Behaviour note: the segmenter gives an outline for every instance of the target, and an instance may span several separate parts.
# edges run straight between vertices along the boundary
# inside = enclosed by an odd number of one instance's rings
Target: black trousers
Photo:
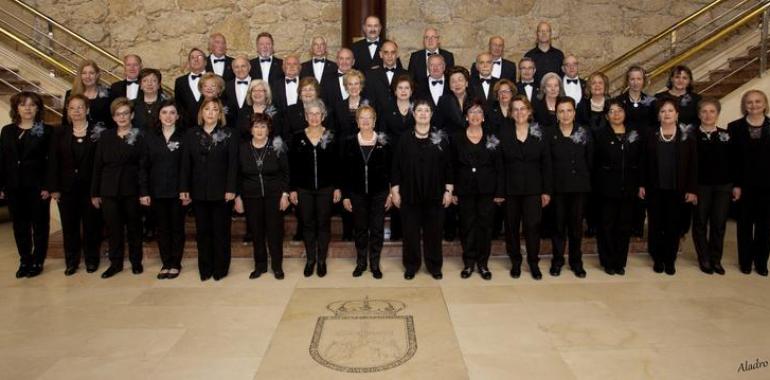
[[[673,190],[668,190],[648,189],[647,196],[649,203],[648,216],[649,214],[648,233],[648,249],[655,263],[667,265],[673,265],[676,260],[681,234],[682,223],[680,218],[684,215],[682,209],[684,206],[684,195],[677,191]]]
[[[463,250],[463,261],[465,266],[472,266],[487,267],[489,258],[491,251],[491,243],[493,236],[493,227],[495,212],[497,208],[493,200],[493,195],[488,195],[477,194],[475,195],[458,195],[458,206],[461,229],[461,242]]]
[[[444,215],[444,206],[438,202],[429,202],[413,203],[402,202],[400,211],[402,220],[403,232],[403,262],[406,272],[416,273],[420,269],[423,253],[427,270],[433,274],[440,273],[443,262],[442,238]]]
[[[331,233],[331,215],[333,203],[333,188],[329,187],[316,190],[298,189],[299,211],[301,215],[303,235],[307,258],[307,262],[325,261],[327,257]]]
[[[102,219],[100,211],[92,205],[89,191],[84,187],[68,192],[61,193],[58,203],[63,235],[63,242],[66,267],[78,267],[83,254],[86,266],[98,266],[100,261],[99,249],[102,241]]]
[[[458,221],[459,213],[456,205],[451,205],[444,209],[444,225],[443,229],[444,237],[448,240],[452,240],[457,237],[458,233],[458,228],[459,224]]]
[[[361,265],[366,266],[368,258],[370,268],[379,268],[380,256],[382,250],[384,237],[384,219],[385,210],[384,205],[388,195],[388,191],[384,191],[376,194],[364,194],[350,193],[350,199],[353,209],[352,214],[353,218],[355,245],[357,253],[357,265]]]
[[[724,185],[699,186],[698,193],[698,204],[693,217],[692,228],[692,237],[700,265],[708,265],[720,263],[723,253],[723,245],[727,219],[731,200],[731,184]]]
[[[393,207],[389,210],[390,218],[390,241],[400,240],[402,237],[402,226],[400,212],[399,208]]]
[[[645,199],[636,198],[634,206],[634,213],[632,219],[632,232],[636,233],[643,234],[644,231],[645,221],[648,215],[648,201]]]
[[[152,198],[152,207],[157,229],[157,241],[163,268],[168,269],[181,269],[181,262],[183,255],[185,243],[185,220],[186,210],[178,198]]]
[[[554,195],[552,203],[555,215],[555,226],[554,233],[551,239],[553,248],[552,266],[561,266],[565,264],[564,256],[566,244],[568,240],[569,254],[569,264],[572,269],[582,268],[582,246],[583,220],[584,208],[587,196],[585,193],[563,193]]]
[[[767,268],[768,256],[770,249],[770,190],[743,187],[741,198],[739,202],[737,227],[738,249],[739,264],[742,269],[751,269],[752,262],[758,270]]]
[[[527,261],[530,266],[537,265],[539,261],[540,243],[540,227],[542,215],[541,199],[541,195],[514,195],[506,197],[506,249],[514,267],[519,267],[522,262],[522,256],[520,246],[520,226],[523,231],[527,253]]]
[[[46,258],[47,254],[50,225],[50,200],[41,200],[39,189],[23,189],[10,190],[6,192],[8,207],[12,221],[15,241],[20,258],[20,265],[26,267],[35,265],[42,266]]]
[[[268,262],[268,251],[270,256],[271,268],[274,272],[278,271],[282,271],[283,251],[284,223],[284,213],[280,209],[280,201],[281,195],[259,198],[243,198],[244,203],[246,220],[252,234],[254,266],[256,271],[266,271]]]
[[[102,197],[102,204],[103,215],[108,229],[109,253],[109,258],[112,266],[123,268],[125,243],[127,237],[129,253],[129,260],[132,266],[141,265],[143,253],[142,248],[142,237],[140,207],[137,196],[120,196],[118,197]]]
[[[196,226],[196,240],[198,255],[199,272],[201,276],[213,276],[217,278],[225,277],[228,273],[231,260],[229,246],[230,248],[229,232],[231,224],[231,205],[223,200],[219,201],[201,201],[195,200],[193,204]]]
[[[597,235],[597,247],[600,263],[602,267],[609,268],[617,270],[625,267],[627,263],[630,239],[636,208],[638,204],[637,198],[622,198],[600,197],[598,200],[598,204],[600,219],[599,229]]]

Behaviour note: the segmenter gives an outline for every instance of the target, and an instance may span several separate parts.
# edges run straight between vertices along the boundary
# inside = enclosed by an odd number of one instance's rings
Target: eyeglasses
[[[512,94],[512,91],[507,89],[503,89],[498,91],[498,94]]]

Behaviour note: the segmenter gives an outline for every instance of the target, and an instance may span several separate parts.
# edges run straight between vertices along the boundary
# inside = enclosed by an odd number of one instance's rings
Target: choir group
[[[642,236],[646,219],[649,251],[655,272],[673,275],[680,241],[690,228],[702,272],[725,274],[721,263],[726,222],[731,212],[737,220],[739,270],[766,276],[770,238],[770,122],[767,95],[758,89],[745,92],[741,102],[742,117],[723,128],[717,125],[720,101],[702,98],[692,89],[692,72],[685,65],[673,68],[664,92],[646,95],[647,75],[641,65],[627,68],[625,92],[612,99],[607,76],[599,71],[580,79],[578,59],[551,46],[551,26],[544,21],[537,26],[537,43],[517,64],[504,58],[504,38],[494,35],[469,70],[454,61],[453,53],[441,48],[439,30],[425,28],[422,49],[411,54],[407,70],[402,67],[396,41],[381,39],[381,20],[371,15],[362,26],[365,38],[337,51],[336,62],[328,59],[325,39],[313,38],[308,62],[301,62],[298,56],[275,57],[273,37],[264,31],[256,39],[257,57],[228,57],[225,35],[211,34],[207,54],[197,47],[188,52],[188,73],[175,79],[173,98],[163,92],[161,72],[144,66],[138,54],[124,56],[125,79],[106,87],[99,82],[100,69],[94,61],[84,60],[65,98],[61,128],[42,123],[43,102],[37,93],[22,92],[11,97],[11,123],[0,132],[0,197],[7,200],[21,262],[16,277],[33,277],[42,273],[48,245],[50,199],[59,204],[67,276],[77,272],[82,256],[88,273],[98,270],[101,244],[106,232],[110,265],[101,277],[109,278],[122,271],[126,244],[133,274],[142,273],[142,239],[156,237],[162,263],[159,279],[179,277],[185,242],[185,216],[194,215],[200,279],[218,280],[229,274],[232,212],[246,214],[246,241],[253,243],[254,279],[271,269],[276,279],[283,279],[284,214],[295,211],[298,223],[296,238],[303,240],[306,255],[305,276],[326,276],[333,213],[342,215],[343,239],[355,241],[357,256],[353,277],[368,271],[379,280],[386,214],[390,216],[390,240],[403,240],[404,279],[413,279],[423,263],[433,278],[442,279],[442,240],[461,240],[464,279],[476,272],[487,281],[492,275],[487,265],[493,239],[503,232],[513,278],[521,276],[520,233],[524,238],[527,265],[534,280],[543,278],[538,264],[541,238],[552,239],[551,276],[558,276],[566,263],[577,278],[586,277],[580,250],[584,232],[596,236],[600,263],[607,275],[624,275],[631,236]]]

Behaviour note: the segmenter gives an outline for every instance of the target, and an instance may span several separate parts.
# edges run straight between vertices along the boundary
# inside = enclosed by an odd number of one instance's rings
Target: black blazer
[[[516,64],[509,60],[503,58],[501,61],[501,71],[499,79],[508,79],[515,83],[517,79],[516,72]],[[469,65],[470,69],[470,74],[472,78],[478,76],[475,61]]]
[[[328,129],[323,134],[321,140],[314,146],[308,138],[304,130],[300,130],[294,134],[289,148],[290,178],[290,188],[294,190],[300,189],[311,190],[316,190],[329,187],[339,188],[340,169],[339,164],[339,146],[334,132]]]
[[[420,83],[426,82],[428,77],[427,72],[427,58],[425,49],[421,49],[410,54],[410,61],[408,66],[408,70],[415,82]],[[444,57],[446,70],[454,66],[454,58],[453,53],[440,48],[438,53]],[[448,88],[448,83],[446,85]]]
[[[609,106],[609,98],[605,99],[604,107],[601,112],[596,112],[591,109],[590,98],[584,96],[577,105],[576,110],[576,117],[575,119],[577,124],[589,127],[592,130],[598,129],[608,123],[606,116]],[[626,122],[625,125],[637,129]]]
[[[387,74],[385,69],[381,67],[365,72],[366,80],[366,85],[364,91],[367,98],[371,99],[378,104],[386,101],[394,97],[391,84],[388,80]],[[393,74],[393,79],[397,78],[400,75],[408,74],[410,73],[399,66],[397,66]]]
[[[110,87],[110,104],[111,101],[120,97],[127,97],[127,90],[128,80],[124,79],[119,81],[112,83]],[[139,87],[140,85],[137,79],[137,98],[139,97],[142,91]]]
[[[555,111],[552,112],[548,110],[547,103],[545,99],[533,98],[532,103],[534,120],[542,126],[547,127],[555,126],[558,122]]]
[[[262,69],[260,63],[260,57],[256,57],[250,60],[251,69],[250,71],[250,75],[252,79],[261,79],[265,80],[269,83],[283,77],[284,75],[282,67],[283,60],[274,56],[273,56],[271,61],[271,65],[269,73],[269,78],[264,78],[262,73]]]
[[[391,140],[391,147],[397,147],[401,136],[407,133],[411,133],[414,130],[415,120],[410,110],[406,115],[402,115],[399,111],[395,97],[385,102],[377,104],[377,118],[378,130],[385,132]]]
[[[182,159],[179,188],[179,192],[189,192],[192,199],[198,201],[220,201],[224,200],[225,193],[236,193],[237,187],[237,156],[239,140],[232,129],[218,126],[213,130],[210,136],[202,127],[196,126],[186,132],[182,145]]]
[[[739,153],[738,160],[739,169],[737,171],[736,185],[749,188],[757,188],[765,190],[770,189],[770,148],[770,118],[765,117],[762,128],[761,136],[758,141],[750,139],[749,125],[744,116],[728,124],[728,130],[732,139],[734,139]]]
[[[485,120],[484,124],[484,128],[491,133],[499,136],[500,131],[503,129],[508,129],[513,128],[512,124],[513,120],[510,118],[503,115],[500,104],[497,100],[487,103],[487,106],[484,111]]]
[[[223,73],[221,77],[226,81],[234,80],[235,76],[232,68],[232,63],[234,59],[233,57],[225,55],[224,69]],[[210,72],[214,73],[212,60],[214,56],[210,55],[206,57],[206,69],[205,67],[206,72]]]
[[[681,123],[673,140],[676,145],[676,191],[683,193],[697,193],[698,176],[697,155],[697,146],[696,137],[692,128]],[[659,129],[656,129],[649,134],[644,143],[644,151],[642,155],[643,164],[642,175],[642,183],[648,190],[659,189],[660,185],[658,172],[659,168],[657,149],[658,144],[662,144]]]
[[[187,128],[197,125],[197,119],[199,100],[203,98],[202,94],[200,99],[196,99],[189,85],[188,80],[189,73],[184,75],[177,77],[175,81],[174,90],[175,100],[179,111],[182,124]],[[193,83],[198,83],[197,81]]]
[[[382,60],[379,55],[379,51],[383,41],[380,37],[376,43],[376,47],[373,58],[370,54],[367,41],[363,38],[353,43],[350,47],[354,56],[354,69],[364,72],[380,66],[382,65]]]
[[[272,95],[272,104],[275,105],[277,109],[281,111],[286,110],[288,106],[286,88],[286,78],[282,76],[274,80],[270,84]],[[299,83],[300,79],[296,78],[299,91]],[[297,105],[300,101],[299,95],[297,96]]]
[[[144,100],[144,97],[142,93],[138,94],[137,98],[133,100],[134,108],[134,118],[132,122],[133,126],[139,128],[140,130],[144,130],[150,127],[153,120],[153,116],[157,115],[161,102],[169,98],[162,91],[159,92],[157,100],[149,106]]]
[[[24,131],[15,124],[5,125],[0,133],[0,192],[22,189],[36,191],[46,189],[47,171],[50,147],[53,131],[53,127],[38,122],[30,130]]]
[[[539,87],[535,82],[531,83],[532,87],[532,97],[528,99],[532,103],[537,97],[539,93]],[[516,82],[517,94],[522,94],[525,96],[527,95],[525,85],[526,87],[526,84],[521,82]]]
[[[135,196],[139,195],[139,171],[141,155],[144,148],[144,133],[137,128],[132,128],[130,132],[122,138],[118,136],[117,129],[112,129],[102,132],[94,157],[94,164],[91,189],[91,197],[104,197]]]
[[[440,98],[437,108],[433,114],[432,124],[436,126],[439,129],[446,131],[450,136],[459,131],[465,130],[466,124],[464,113],[464,109],[461,109],[459,101],[455,95],[451,93],[444,95]],[[463,108],[467,107],[472,100],[472,94],[467,90]]]
[[[336,104],[333,110],[333,127],[339,139],[344,140],[358,132],[357,123],[355,119],[355,114],[349,111],[350,97]],[[361,97],[359,102],[359,106],[366,104],[370,105],[376,109],[376,105],[368,99]],[[325,121],[324,125],[332,125]]]
[[[468,138],[465,129],[452,135],[452,155],[454,174],[454,193],[459,196],[470,195],[496,195],[499,166],[501,162],[498,157],[501,150],[499,138],[495,135],[485,131],[479,143],[474,145]]]
[[[672,95],[667,91],[663,91],[656,94],[655,97],[659,101],[665,98],[671,98],[679,102],[679,116],[678,120],[680,124],[689,125],[698,125],[699,123],[697,104],[701,101],[702,97],[698,94],[692,92],[688,92],[681,96],[676,97]],[[657,118],[656,123],[657,125]]]
[[[469,84],[469,89],[474,98],[482,100],[485,104],[488,102],[495,101],[497,97],[493,90],[495,84],[500,80],[496,78],[491,77],[489,84],[489,88],[488,97],[484,92],[481,78],[477,75],[472,76]]]
[[[98,84],[98,92],[96,97],[92,99],[89,99],[89,111],[87,117],[89,124],[96,125],[101,125],[108,128],[114,127],[110,109],[110,106],[112,99],[109,88]],[[65,94],[62,112],[62,126],[70,125],[66,116],[67,112],[66,106],[72,90],[67,90]]]
[[[642,156],[644,147],[643,134],[632,128],[628,128],[624,137],[620,140],[608,124],[593,132],[594,142],[593,168],[593,192],[604,197],[619,199],[635,199],[642,182]]]
[[[392,163],[392,149],[387,136],[383,133],[378,133],[376,143],[366,162],[358,140],[357,134],[348,137],[342,143],[340,162],[345,164],[345,174],[341,179],[341,189],[345,198],[349,198],[352,193],[359,194],[376,194],[389,191],[390,187],[390,174]]]
[[[553,176],[551,156],[546,134],[543,127],[533,124],[529,128],[529,133],[524,142],[519,141],[516,136],[515,128],[501,131],[500,136],[501,143],[500,164],[501,169],[498,173],[498,183],[497,196],[553,194]]]
[[[242,198],[280,197],[284,193],[289,191],[289,162],[287,150],[288,148],[280,137],[276,137],[269,140],[265,147],[259,150],[253,147],[251,141],[244,141],[239,144],[238,159],[238,189]],[[261,168],[257,162],[261,157],[262,163]]]
[[[50,192],[67,192],[73,189],[76,185],[80,184],[79,188],[90,192],[95,152],[103,127],[97,128],[89,124],[86,136],[82,138],[84,153],[80,161],[76,161],[72,149],[75,138],[71,126],[65,126],[54,129],[49,156],[47,174],[47,187]]]
[[[591,191],[591,170],[593,163],[593,140],[590,129],[575,124],[570,136],[565,137],[558,126],[549,129],[550,150],[552,160],[554,193],[586,193]]]
[[[245,106],[238,111],[235,124],[232,125],[239,133],[242,139],[247,140],[251,140],[251,120],[253,113],[253,107],[244,102]],[[265,111],[266,114],[271,117],[272,128],[271,129],[271,136],[280,136],[286,141],[286,134],[288,133],[285,126],[283,114],[271,105]]]
[[[656,101],[656,97],[642,93],[641,97],[641,101],[636,103],[631,100],[627,91],[618,96],[618,98],[624,105],[626,115],[625,124],[626,125],[639,131],[646,132],[657,126]]]
[[[324,65],[321,78],[321,82],[319,84],[322,89],[322,93],[325,86],[334,84],[335,85],[338,83],[336,79],[337,77],[338,65],[333,61],[326,59]],[[301,64],[300,78],[311,77],[315,78],[313,67],[313,60],[311,59]]]
[[[341,76],[337,71],[324,87],[322,87],[322,92],[321,97],[327,106],[327,110],[343,100],[342,93],[340,86],[340,80],[338,80]]]
[[[146,132],[144,148],[141,159],[139,178],[140,195],[155,198],[179,198],[179,179],[184,139],[184,132],[178,127],[167,142],[161,130],[152,129]]]
[[[226,82],[223,97],[224,106],[228,107],[228,111],[227,126],[233,126],[237,125],[239,115],[242,109],[251,107],[247,103],[247,99],[249,95],[247,90],[242,106],[239,106],[236,91],[236,78]]]
[[[430,80],[422,82],[416,84],[415,99],[421,99],[429,101],[435,110],[438,105],[439,104],[434,102],[430,90]],[[449,87],[449,79],[445,77],[444,82],[443,93],[439,100],[449,94],[451,94],[451,91]]]
[[[730,134],[727,130],[716,128],[718,129],[710,134],[710,135],[699,129],[694,133],[697,139],[698,171],[698,185],[716,185],[735,184],[739,182],[741,168],[739,158],[741,154],[739,146],[736,142],[737,138],[731,138]]]
[[[436,204],[441,203],[447,184],[454,184],[454,176],[451,157],[451,149],[448,135],[444,131],[432,130],[430,136],[424,139],[418,139],[413,132],[403,135],[394,153],[392,163],[391,186],[399,186],[399,192],[403,202],[411,204],[426,202]],[[425,194],[418,194],[420,188],[425,189]]]
[[[296,133],[304,130],[307,126],[307,124],[304,112],[304,105],[300,100],[294,105],[290,106],[281,113],[281,117],[284,123],[283,134],[281,135],[285,141],[290,143]],[[327,122],[331,120],[328,115],[334,111],[327,108],[327,118],[323,123],[327,128],[332,129],[336,127],[334,124],[330,124]]]

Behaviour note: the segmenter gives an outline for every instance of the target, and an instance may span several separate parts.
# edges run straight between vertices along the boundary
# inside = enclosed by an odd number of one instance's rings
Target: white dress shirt
[[[565,75],[563,82],[564,89],[566,96],[573,98],[576,104],[579,103],[582,98],[582,94],[583,90],[580,84],[579,78],[569,78]],[[578,83],[568,83],[568,80],[576,80]]]
[[[489,97],[490,83],[483,81],[486,80],[484,79],[492,81],[492,76],[485,78],[484,77],[480,77],[480,79],[482,82],[482,88],[484,92],[484,95],[485,99],[489,99]]]
[[[260,61],[259,63],[261,68],[262,76],[261,80],[262,79],[266,81],[268,81],[273,57],[271,56],[269,57],[270,61],[263,62],[262,59],[267,59],[265,58],[259,57]]]
[[[322,58],[321,57],[322,61],[316,62],[317,58],[313,58],[312,63],[312,65],[314,76],[318,83],[320,84],[323,76],[323,73],[326,62],[326,58]]]
[[[291,78],[285,78],[285,88],[286,94],[287,106],[290,106],[296,104],[298,99],[298,78],[293,78],[294,80],[288,83],[287,82]]]
[[[434,104],[438,104],[440,98],[444,92],[444,86],[446,85],[445,80],[443,75],[440,79],[435,79],[428,76],[428,84]],[[440,81],[440,83],[433,84],[436,81]]]
[[[528,100],[531,101],[532,99],[534,88],[534,82],[532,83],[528,83],[524,84],[524,87],[526,95]]]
[[[343,74],[339,71],[338,72],[338,77],[339,85],[343,101],[344,100],[346,100],[349,96],[349,95],[343,83],[343,76],[339,74]]]
[[[132,100],[133,100],[137,97],[140,86],[137,78],[134,83],[127,83],[126,88],[126,95],[127,99]]]
[[[199,91],[198,85],[200,81],[200,77],[201,76],[206,72],[204,71],[199,74],[195,75],[200,75],[196,78],[192,77],[193,73],[188,74],[188,84],[197,102],[198,101],[199,101],[201,96],[200,89]]]
[[[236,78],[235,81],[235,90],[238,106],[240,108],[242,108],[245,101],[249,85],[251,81],[251,76],[246,76],[248,77],[242,79]],[[245,81],[247,83],[242,83]]]
[[[497,79],[501,78],[502,58],[497,58],[499,59],[494,60],[492,66],[492,71],[491,76],[497,78]]]
[[[210,58],[209,57],[213,70],[214,73],[219,76],[223,76],[225,69],[226,62],[224,61],[225,57],[224,56],[220,57],[217,57],[212,54],[211,53]],[[215,62],[215,60],[219,60],[223,60],[219,62]]]
[[[374,59],[376,50],[378,46],[376,45],[378,44],[372,44],[372,42],[379,42],[379,38],[372,41],[368,40],[367,39],[368,49],[370,54],[370,58],[373,59]]]

